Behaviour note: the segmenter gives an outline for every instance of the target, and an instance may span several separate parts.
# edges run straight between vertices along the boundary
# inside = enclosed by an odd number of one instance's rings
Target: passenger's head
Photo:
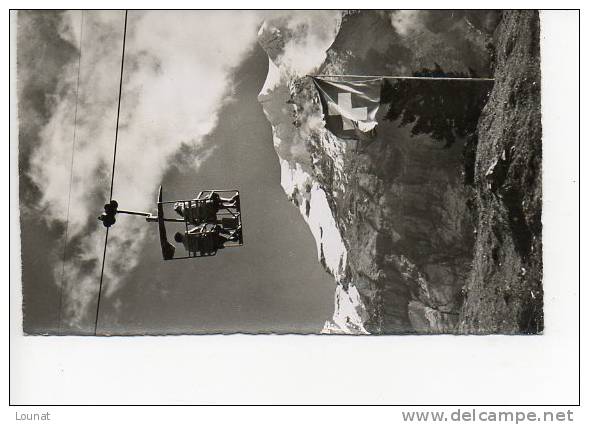
[[[182,243],[184,239],[184,235],[182,233],[178,232],[176,234],[175,232],[174,238],[177,243]]]

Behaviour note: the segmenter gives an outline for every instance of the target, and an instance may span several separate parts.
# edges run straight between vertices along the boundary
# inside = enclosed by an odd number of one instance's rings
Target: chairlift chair
[[[158,226],[162,256],[164,260],[177,260],[212,256],[216,255],[219,248],[217,246],[209,250],[196,249],[188,242],[187,247],[188,254],[184,256],[175,256],[176,247],[168,241],[166,223],[173,223],[184,231],[185,236],[196,226],[202,225],[203,229],[200,233],[214,232],[215,225],[228,232],[233,231],[237,232],[237,240],[228,240],[223,243],[222,248],[238,247],[243,245],[243,235],[240,197],[239,191],[234,189],[209,189],[200,191],[195,199],[183,200],[163,201],[163,189],[161,185],[158,190],[157,205],[157,216],[144,212],[124,210],[119,209],[117,201],[113,200],[105,206],[105,211],[99,218],[107,228],[116,223],[115,214],[122,214],[137,215],[145,217],[147,222],[157,222]],[[215,199],[215,194],[217,199],[226,199],[235,197],[236,201],[231,205],[225,205],[220,201],[214,217],[196,217],[192,211],[196,211],[195,205],[200,202],[207,202]],[[166,207],[182,205],[184,213],[183,217],[174,218],[166,217],[165,212]]]

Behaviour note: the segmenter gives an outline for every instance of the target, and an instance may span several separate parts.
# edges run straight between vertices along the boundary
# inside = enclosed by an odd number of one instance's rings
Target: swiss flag
[[[323,110],[326,128],[337,136],[344,139],[357,139],[372,138],[375,134],[375,130],[377,123],[375,119],[380,103],[380,95],[383,79],[379,78],[345,81],[334,81],[321,78],[313,77],[313,81],[318,91]]]

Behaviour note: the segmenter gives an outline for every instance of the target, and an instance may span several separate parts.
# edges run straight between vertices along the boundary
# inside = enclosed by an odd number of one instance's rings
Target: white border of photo
[[[433,404],[562,405],[578,403],[579,349],[579,276],[578,251],[579,219],[578,96],[578,12],[546,11],[541,13],[543,148],[543,227],[545,310],[545,332],[537,336],[379,336],[357,337],[335,336],[195,336],[95,338],[91,337],[22,337],[21,321],[20,255],[18,205],[17,137],[14,60],[14,34],[10,35],[13,49],[10,111],[10,249],[3,245],[3,270],[7,270],[10,257],[10,355],[10,403],[15,404],[191,404]],[[158,409],[122,410],[107,408],[84,409],[50,408],[61,415],[60,423],[101,423],[117,414],[118,419],[147,423],[175,422],[191,417],[190,411]],[[338,410],[316,416],[316,421],[363,422],[377,419],[375,410]],[[94,7],[198,7],[187,2],[170,1],[164,4],[153,1],[121,3],[110,1],[92,2]],[[43,2],[12,3],[12,7],[74,7],[65,1]],[[362,7],[416,7],[415,2],[368,1]],[[496,2],[491,7],[543,7],[544,3]],[[219,422],[216,411],[206,411],[190,422]],[[227,3],[228,7],[276,7],[267,2]],[[303,1],[279,6],[294,8],[317,7],[317,2]],[[278,412],[273,415],[282,423],[295,423],[298,417]],[[7,418],[14,418],[15,411],[39,412],[49,409],[10,407]],[[233,410],[226,419],[241,423],[246,418]],[[471,3],[453,1],[442,6],[469,7]],[[441,3],[420,1],[419,7],[436,8]],[[400,422],[400,416],[388,413],[389,424]],[[337,7],[353,8],[354,2],[339,2]],[[2,304],[2,313],[8,316],[8,298]],[[5,207],[2,211],[5,222],[9,211]],[[3,200],[9,197],[3,184]],[[309,407],[306,414],[315,415]]]

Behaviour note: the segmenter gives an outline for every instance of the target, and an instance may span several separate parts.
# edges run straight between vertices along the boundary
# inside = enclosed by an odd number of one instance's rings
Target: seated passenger
[[[174,211],[182,217],[187,219],[189,223],[196,225],[206,222],[213,223],[217,223],[217,213],[220,208],[234,208],[238,206],[239,200],[239,193],[230,198],[221,198],[217,192],[211,192],[207,197],[200,199],[195,199],[188,201],[175,202],[174,207]]]
[[[217,219],[217,214],[218,208],[212,199],[196,200],[177,202],[174,205],[174,209],[177,214],[186,219],[190,223],[196,225],[207,222],[212,223],[216,223]]]
[[[211,192],[208,196],[203,199],[209,199],[213,200],[218,209],[221,208],[234,208],[238,206],[239,202],[239,195],[237,192],[232,198],[224,198],[220,196],[217,192]]]
[[[239,241],[239,229],[233,230],[228,232],[219,225],[210,223],[202,223],[183,233],[177,232],[174,237],[176,243],[182,243],[187,251],[191,254],[197,252],[201,255],[210,255],[215,253],[219,249],[223,249],[225,241]]]

